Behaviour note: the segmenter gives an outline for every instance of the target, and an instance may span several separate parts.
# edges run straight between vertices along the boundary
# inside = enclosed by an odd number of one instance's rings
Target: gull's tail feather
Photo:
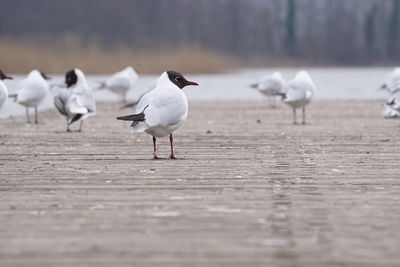
[[[83,115],[84,114],[76,114],[76,115],[69,119],[68,122],[69,125],[81,119]]]
[[[137,126],[136,125],[140,122],[145,122],[145,116],[144,111],[149,107],[147,106],[146,106],[141,113],[137,114],[130,115],[117,117],[116,119],[119,120],[128,121],[132,121],[131,127]]]
[[[124,116],[117,117],[117,120],[130,121],[138,122],[142,122],[145,121],[145,114],[143,113],[139,113],[141,114],[136,114]]]

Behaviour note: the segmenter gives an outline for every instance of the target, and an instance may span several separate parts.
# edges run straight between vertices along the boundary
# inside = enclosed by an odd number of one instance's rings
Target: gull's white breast
[[[27,78],[20,83],[18,87],[20,88],[17,94],[17,102],[25,106],[29,107],[33,107],[39,105],[44,99],[49,91],[49,87],[46,81],[42,78],[38,72],[29,74]]]

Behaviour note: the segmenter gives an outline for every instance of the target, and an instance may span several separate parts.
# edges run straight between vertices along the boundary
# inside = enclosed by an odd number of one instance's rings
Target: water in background
[[[387,98],[386,93],[376,89],[380,86],[392,69],[388,68],[312,68],[308,70],[315,82],[318,89],[315,100],[347,100],[358,99],[362,100],[381,99]],[[275,69],[247,69],[239,71],[220,74],[198,75],[185,75],[189,80],[193,80],[199,83],[200,87],[189,87],[184,89],[190,101],[217,101],[240,100],[249,100],[260,101],[265,97],[255,90],[250,88],[249,85],[258,81],[262,76],[277,70]],[[131,91],[128,99],[135,100],[154,85],[158,76],[152,75],[142,75],[136,89]],[[10,99],[0,111],[0,118],[23,115],[25,111],[24,108],[18,105]],[[105,90],[95,92],[97,101],[118,101],[117,95]],[[20,75],[14,75],[15,80],[9,81],[5,81],[11,94],[16,92],[16,85],[25,77]],[[92,76],[88,75],[87,77],[89,84],[95,87],[101,82],[105,80],[108,76]],[[42,110],[53,108],[53,97],[50,93],[39,109]],[[298,69],[286,68],[278,70],[283,73],[284,77],[288,80],[294,76]],[[64,78],[63,75],[53,75],[50,84],[62,83]]]

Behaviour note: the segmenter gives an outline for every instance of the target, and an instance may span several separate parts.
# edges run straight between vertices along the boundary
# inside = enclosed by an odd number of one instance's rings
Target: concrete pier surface
[[[282,105],[275,109],[268,108],[268,102],[253,102],[191,102],[188,120],[175,134],[177,160],[153,161],[151,136],[131,134],[127,123],[115,120],[116,116],[129,114],[131,110],[120,110],[117,103],[99,103],[97,117],[85,121],[82,133],[65,133],[65,120],[53,110],[41,114],[41,125],[27,125],[23,116],[0,121],[0,266],[275,266],[400,266],[400,122],[380,117],[381,105],[378,101],[318,101],[308,107],[308,125],[292,125],[291,109]],[[159,139],[161,157],[167,158],[169,151],[169,140]]]

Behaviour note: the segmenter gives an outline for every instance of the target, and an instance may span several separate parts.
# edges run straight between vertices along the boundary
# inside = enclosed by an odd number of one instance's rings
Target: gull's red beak
[[[195,86],[199,86],[199,84],[195,82],[191,81],[187,81],[186,84],[188,87],[190,85]]]
[[[5,76],[4,80],[5,79],[13,80],[13,77],[9,76]]]

